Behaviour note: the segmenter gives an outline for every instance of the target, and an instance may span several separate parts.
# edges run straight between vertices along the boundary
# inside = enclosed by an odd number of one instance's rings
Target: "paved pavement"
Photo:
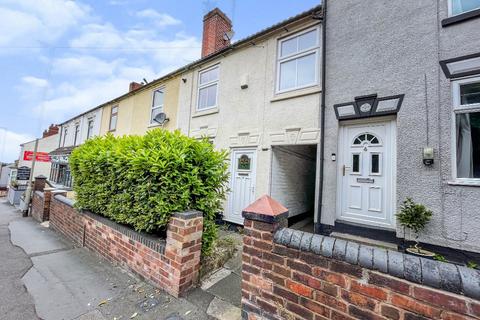
[[[79,320],[134,319],[197,320],[208,319],[240,319],[240,280],[241,256],[240,252],[220,270],[206,281],[205,287],[192,290],[186,298],[177,299],[157,289],[83,248],[75,248],[59,234],[29,218],[22,218],[19,212],[0,199],[0,282],[0,319],[38,319],[53,320],[74,319]]]
[[[22,249],[13,245],[10,241],[10,235],[8,227],[9,223],[18,219],[21,219],[21,215],[14,208],[0,202],[0,297],[0,319],[10,320],[31,319],[38,319],[35,310],[33,299],[27,291],[21,279],[24,274],[31,268],[32,264],[28,257]]]

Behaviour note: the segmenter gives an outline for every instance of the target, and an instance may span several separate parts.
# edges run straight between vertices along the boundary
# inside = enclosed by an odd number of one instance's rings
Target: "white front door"
[[[340,153],[340,170],[339,175],[341,184],[338,195],[340,200],[338,219],[368,225],[389,228],[395,228],[394,209],[394,193],[395,147],[395,121],[387,122],[342,126],[339,143]]]
[[[237,149],[232,151],[231,168],[231,178],[230,189],[231,189],[228,202],[228,209],[224,217],[225,220],[243,225],[242,211],[255,200],[255,183],[256,179],[255,175],[256,165],[256,149]]]

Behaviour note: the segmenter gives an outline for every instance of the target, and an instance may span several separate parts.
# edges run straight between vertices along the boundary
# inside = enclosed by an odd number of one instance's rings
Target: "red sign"
[[[36,155],[36,161],[43,162],[50,162],[50,156],[48,153],[44,152],[37,152]],[[23,160],[26,161],[32,161],[33,159],[33,151],[24,151],[24,155]]]

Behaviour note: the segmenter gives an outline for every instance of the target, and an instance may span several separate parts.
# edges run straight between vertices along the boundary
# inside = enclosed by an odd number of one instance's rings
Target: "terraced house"
[[[178,88],[179,78],[175,78],[173,73],[149,83],[130,83],[128,92],[60,124],[60,135],[58,148],[50,152],[52,165],[50,180],[57,185],[69,188],[73,187],[68,160],[73,149],[91,137],[102,135],[109,133],[115,135],[144,134],[147,130],[158,127],[162,127],[168,130],[172,130],[176,128]]]
[[[405,235],[395,216],[404,200],[410,197],[433,211],[432,221],[420,236],[422,242],[433,245],[436,252],[444,252],[444,248],[460,249],[471,258],[477,259],[480,196],[478,187],[478,128],[476,118],[479,104],[479,34],[470,32],[479,28],[478,15],[480,5],[478,1],[440,1],[433,3],[401,1],[387,4],[370,1],[369,6],[354,0],[346,2],[333,2],[327,13],[325,34],[322,38],[322,7],[317,7],[232,44],[229,42],[232,26],[228,17],[217,9],[204,16],[203,58],[185,68],[179,90],[178,127],[187,134],[195,137],[208,136],[217,147],[231,150],[231,190],[224,212],[224,220],[242,224],[241,210],[265,192],[289,208],[289,223],[308,231],[344,237],[361,236],[364,242],[371,238],[397,244]]]
[[[185,133],[194,137],[208,136],[216,147],[229,150],[231,155],[231,170],[230,193],[222,216],[226,221],[243,224],[242,210],[262,194],[270,194],[289,208],[291,218],[303,214],[315,215],[316,205],[315,197],[318,179],[316,172],[318,145],[320,138],[319,122],[320,88],[320,57],[321,39],[320,8],[316,7],[230,45],[232,25],[230,19],[217,8],[204,16],[202,59],[187,67],[188,71],[183,73],[179,91],[179,128]]]
[[[432,220],[420,235],[420,241],[437,246],[455,248],[469,252],[471,258],[480,251],[479,215],[480,211],[480,124],[479,120],[480,94],[480,33],[472,31],[480,29],[480,1],[458,0],[377,2],[379,1],[328,1],[325,44],[326,48],[325,135],[322,205],[315,219],[316,232],[360,235],[395,242],[396,238],[404,238],[403,228],[397,224],[395,214],[407,196],[433,210]]]
[[[364,242],[372,238],[395,245],[406,236],[395,215],[406,198],[410,197],[433,211],[432,220],[419,239],[441,251],[445,248],[459,249],[475,260],[480,252],[478,229],[480,225],[478,216],[480,203],[478,119],[480,89],[479,34],[471,31],[479,29],[480,2],[473,0],[440,0],[436,2],[418,2],[400,1],[385,3],[352,1],[331,2],[324,18],[325,3],[231,44],[234,26],[221,10],[215,9],[204,16],[202,54],[200,59],[147,84],[132,83],[129,92],[63,124],[57,156],[93,134],[141,134],[154,127],[162,126],[170,130],[179,129],[187,135],[198,138],[207,136],[216,147],[230,151],[231,190],[223,210],[223,220],[242,225],[241,211],[262,194],[269,194],[289,209],[289,223],[303,230],[346,238],[359,235]],[[52,170],[52,177],[63,176]]]

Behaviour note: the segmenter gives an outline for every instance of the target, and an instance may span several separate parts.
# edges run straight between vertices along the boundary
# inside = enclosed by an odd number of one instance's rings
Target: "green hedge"
[[[122,224],[130,225],[138,231],[158,233],[164,230],[172,213],[193,209],[204,212],[203,254],[208,254],[216,235],[215,216],[221,209],[227,190],[228,172],[227,155],[225,151],[216,151],[207,138],[201,141],[182,135],[179,131],[171,132],[157,128],[142,136],[131,136],[115,137],[111,135],[90,139],[74,150],[70,158],[70,163],[76,195],[76,206],[80,209],[86,209]]]

